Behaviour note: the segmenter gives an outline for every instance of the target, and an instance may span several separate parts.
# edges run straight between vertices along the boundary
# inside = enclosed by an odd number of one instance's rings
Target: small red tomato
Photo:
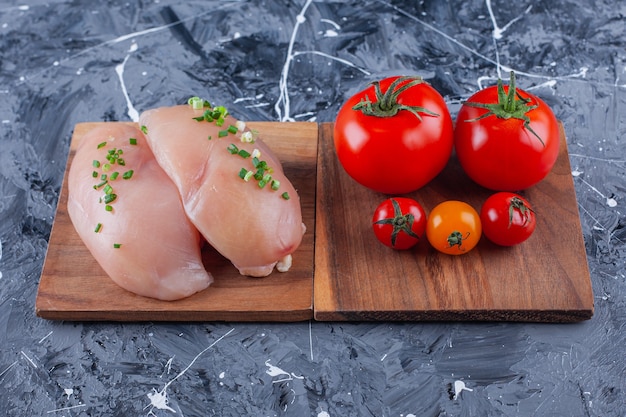
[[[482,207],[480,216],[485,236],[494,243],[503,246],[512,246],[523,242],[529,238],[535,230],[536,224],[536,216],[528,201],[522,197],[514,193],[506,192],[500,192],[492,195],[485,201]]]
[[[426,230],[427,239],[434,248],[443,253],[451,255],[460,255],[468,252],[474,248],[479,242],[481,235],[481,223],[479,215],[474,208],[464,202],[451,200],[440,203],[429,213]]]
[[[372,221],[373,229],[376,236],[380,242],[387,246],[398,250],[409,249],[418,243],[424,232],[426,225],[426,215],[421,205],[416,201],[412,199],[403,197],[396,197],[387,199],[380,204],[375,211]]]

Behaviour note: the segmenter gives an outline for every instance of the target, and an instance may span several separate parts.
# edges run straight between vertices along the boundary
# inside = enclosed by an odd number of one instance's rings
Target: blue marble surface
[[[21,1],[3,0],[0,9],[0,416],[377,416],[394,417],[449,416],[626,416],[626,119],[626,2],[604,0],[340,1],[283,0],[251,1]],[[595,316],[579,324],[442,323],[79,323],[51,322],[35,317],[34,302],[59,195],[73,126],[78,122],[134,120],[140,111],[200,94],[229,104],[230,111],[243,120],[332,122],[341,103],[368,82],[387,74],[419,73],[444,95],[454,117],[461,101],[512,69],[516,71],[519,86],[545,99],[565,125],[577,198],[595,297]]]

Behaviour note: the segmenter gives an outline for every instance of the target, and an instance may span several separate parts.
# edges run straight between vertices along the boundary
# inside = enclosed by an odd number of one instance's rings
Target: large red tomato
[[[497,86],[492,86],[479,91],[468,99],[462,106],[458,114],[454,133],[455,148],[460,164],[471,179],[484,187],[499,191],[513,191],[525,189],[541,181],[551,170],[558,156],[560,139],[558,122],[548,105],[539,98],[515,87],[515,77],[512,71],[509,87],[503,86],[500,79]]]
[[[348,99],[337,115],[334,128],[334,142],[338,159],[347,173],[359,183],[373,190],[388,194],[401,194],[419,189],[438,175],[447,164],[453,148],[453,125],[446,103],[437,91],[419,77],[404,76],[387,78],[372,83],[369,87]]]

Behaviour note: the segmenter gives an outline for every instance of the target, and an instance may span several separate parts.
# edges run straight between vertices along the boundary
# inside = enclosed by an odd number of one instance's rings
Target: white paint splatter
[[[290,115],[290,102],[288,88],[288,79],[290,67],[294,57],[293,50],[298,30],[301,24],[307,20],[304,15],[312,2],[312,0],[307,0],[296,18],[296,23],[293,29],[288,47],[287,54],[281,73],[281,76],[279,82],[279,97],[274,107],[280,121],[295,121]]]
[[[501,29],[497,24],[494,13],[493,13],[491,5],[491,0],[486,0],[486,4],[489,12],[490,17],[492,21],[494,29],[493,30],[493,38],[497,40],[502,38],[502,34],[513,24],[519,20],[524,16],[522,15],[518,16],[510,21],[505,25]],[[528,14],[532,8],[532,4],[525,9],[524,14]]]
[[[332,20],[328,19],[320,19],[321,22],[326,23],[327,23],[333,26],[335,30],[340,30],[341,28],[341,26]]]
[[[0,381],[1,381],[5,374],[6,375],[10,369],[16,365],[17,365],[18,361],[16,361],[14,362],[6,368],[5,369],[4,371],[0,372]]]
[[[36,369],[38,368],[37,364],[23,351],[20,351],[20,352],[25,359]]]
[[[325,411],[320,411],[322,412],[318,413],[317,417],[330,417],[330,414],[329,413]]]
[[[459,396],[462,391],[473,391],[473,389],[467,388],[464,382],[465,381],[458,380],[454,382],[454,395],[453,399],[456,400]]]
[[[123,75],[126,64],[131,54],[136,51],[138,47],[136,43],[133,42],[130,47],[128,53],[121,64],[118,64],[115,68],[116,72],[118,76],[127,105],[128,109],[128,114],[132,121],[137,122],[139,119],[139,113],[134,107],[131,101],[125,84]]]
[[[160,410],[166,410],[175,413],[177,412],[168,405],[169,400],[168,399],[166,390],[158,391],[155,389],[153,389],[153,392],[147,394],[147,395],[151,402],[151,406],[156,408]]]
[[[312,327],[312,322],[313,321],[309,320],[309,340],[310,356],[310,360],[312,361],[314,360],[313,347]]]
[[[49,410],[45,413],[50,414],[57,413],[63,411],[68,411],[74,409],[80,408],[82,407],[86,407],[86,404],[78,404],[78,405],[66,407],[50,410]]]
[[[618,203],[617,202],[614,197],[610,196],[607,196],[604,194],[599,190],[581,177],[578,177],[580,182],[582,182],[587,186],[593,191],[603,198],[604,198],[607,205],[607,206],[612,207],[616,207]]]
[[[272,382],[274,383],[278,383],[286,381],[290,381],[294,379],[304,379],[304,376],[299,376],[293,373],[289,373],[278,367],[270,364],[270,358],[264,363],[269,369],[265,372],[269,375],[273,377],[278,376],[284,376],[286,377]]]
[[[167,390],[170,385],[189,370],[198,359],[202,355],[234,331],[234,327],[195,356],[191,362],[178,374],[164,385],[164,387],[159,391],[153,388],[152,392],[147,393],[147,395],[150,400],[150,404],[143,409],[151,407],[150,414],[152,409],[156,408],[160,410],[167,410],[175,413],[177,412],[168,405],[169,402],[168,397]]]
[[[53,334],[53,331],[50,331],[50,332],[40,339],[38,342],[40,344],[50,336]]]

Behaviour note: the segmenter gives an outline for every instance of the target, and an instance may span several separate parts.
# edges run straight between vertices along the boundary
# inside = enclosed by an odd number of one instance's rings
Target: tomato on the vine
[[[417,244],[423,235],[426,227],[426,214],[421,205],[416,201],[412,199],[403,197],[393,197],[385,200],[377,207],[373,215],[372,224],[374,232],[379,241],[385,245],[394,249],[402,250],[411,248]]]
[[[443,253],[453,255],[460,255],[468,252],[474,248],[478,243],[480,239],[482,231],[481,223],[479,215],[473,207],[463,201],[450,200],[441,203],[434,207],[428,216],[426,228],[426,235],[429,242],[434,248]]]
[[[536,227],[536,216],[529,203],[526,199],[521,196],[514,193],[506,192],[500,192],[492,195],[485,201],[481,209],[480,216],[484,235],[494,243],[503,246],[512,246],[526,241],[532,234]]]
[[[501,80],[494,86],[483,89],[471,96],[462,106],[458,113],[454,134],[455,148],[460,164],[469,177],[483,187],[498,191],[514,191],[526,189],[542,180],[551,170],[558,156],[560,140],[558,121],[549,106],[541,99],[520,89],[515,87],[515,74],[511,72],[509,87],[504,87]]]
[[[396,76],[373,82],[369,87],[350,97],[339,111],[334,124],[334,143],[337,156],[345,171],[357,182],[373,190],[388,194],[404,194],[421,188],[437,176],[447,164],[453,148],[453,123],[444,99],[434,88],[417,76]]]

